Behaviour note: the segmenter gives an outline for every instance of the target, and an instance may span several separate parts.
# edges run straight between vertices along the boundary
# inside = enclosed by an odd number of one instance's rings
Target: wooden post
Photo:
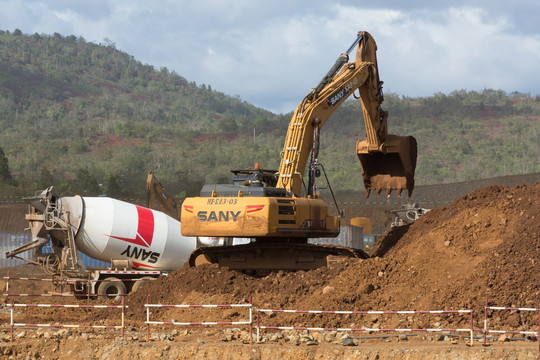
[[[260,331],[259,314],[259,310],[257,307],[256,311],[257,323],[257,343],[259,342],[260,336],[259,338]]]

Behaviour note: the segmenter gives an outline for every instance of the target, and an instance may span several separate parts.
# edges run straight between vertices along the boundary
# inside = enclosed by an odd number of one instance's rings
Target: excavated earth
[[[252,302],[255,307],[265,309],[330,310],[474,310],[473,325],[476,330],[483,327],[485,303],[494,306],[540,308],[540,182],[528,185],[508,186],[493,185],[480,188],[459,197],[446,206],[434,208],[410,226],[392,228],[383,234],[368,260],[341,259],[324,268],[310,271],[282,272],[253,276],[212,265],[193,268],[185,267],[147,284],[126,298],[126,338],[122,339],[119,332],[83,330],[16,330],[14,342],[9,342],[9,334],[5,328],[0,351],[7,358],[97,358],[141,359],[151,357],[213,359],[280,359],[286,357],[293,359],[337,358],[360,359],[538,359],[539,341],[519,334],[496,337],[484,347],[481,339],[474,339],[474,346],[468,346],[468,339],[446,333],[413,333],[409,336],[398,333],[323,331],[268,330],[262,333],[262,343],[250,345],[248,328],[244,325],[175,327],[168,325],[153,325],[147,341],[144,303],[171,304],[235,304]],[[345,327],[380,329],[399,328],[470,328],[470,317],[462,314],[388,314],[384,315],[288,314],[268,311],[260,314],[261,324],[270,326]],[[83,323],[114,324],[120,322],[119,310],[80,309],[75,313],[69,309],[20,310],[16,320],[28,323]],[[246,308],[200,309],[152,308],[151,320],[186,322],[217,321],[244,321],[249,317]],[[521,331],[538,331],[540,312],[494,311],[488,313],[491,328]],[[119,304],[119,301],[79,300],[79,304]],[[10,323],[7,298],[1,314],[4,326]],[[67,303],[65,298],[44,298],[53,303]]]

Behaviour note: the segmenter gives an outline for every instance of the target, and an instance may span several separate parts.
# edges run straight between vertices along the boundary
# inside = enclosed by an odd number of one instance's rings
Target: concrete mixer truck
[[[181,267],[187,260],[193,250],[202,246],[221,245],[223,240],[182,236],[180,222],[162,212],[107,197],[58,197],[52,194],[52,187],[24,200],[29,203],[29,211],[26,216],[32,235],[32,241],[5,254],[7,258],[18,257],[23,252],[34,250],[33,259],[22,259],[43,267],[44,271],[60,280],[59,284],[69,284],[72,292],[93,296],[97,295],[112,298],[136,290],[142,284]],[[86,268],[80,258],[79,251],[95,259],[111,263],[109,268],[92,269]],[[43,253],[42,249],[46,246],[52,248],[50,253]]]

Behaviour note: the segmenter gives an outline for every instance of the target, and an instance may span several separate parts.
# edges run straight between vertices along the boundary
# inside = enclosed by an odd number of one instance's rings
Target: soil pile
[[[145,286],[129,297],[130,311],[139,317],[142,310],[137,304],[144,303],[148,294],[151,303],[175,304],[228,303],[247,302],[251,296],[254,304],[260,308],[318,310],[417,310],[472,309],[480,312],[488,296],[490,304],[501,306],[517,306],[540,307],[540,278],[537,271],[540,258],[540,182],[529,186],[522,185],[516,187],[490,186],[476,190],[456,200],[449,206],[432,210],[408,228],[390,231],[382,236],[382,244],[376,257],[365,260],[347,260],[328,268],[287,273],[277,272],[264,277],[254,277],[212,265],[191,268],[185,267]],[[526,321],[506,312],[497,320],[518,325]],[[319,318],[320,326],[331,326],[333,322]],[[239,312],[231,310],[230,317],[234,318]],[[459,322],[467,322],[462,316]]]

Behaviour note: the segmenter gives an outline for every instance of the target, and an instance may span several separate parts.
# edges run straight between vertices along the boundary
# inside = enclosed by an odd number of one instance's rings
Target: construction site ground
[[[178,359],[327,359],[539,359],[539,342],[535,337],[521,334],[492,335],[483,347],[484,307],[487,299],[489,306],[540,308],[540,277],[538,273],[540,257],[540,181],[527,177],[513,177],[510,185],[493,178],[494,185],[484,184],[469,190],[465,187],[451,200],[444,190],[447,186],[430,189],[432,198],[425,197],[423,203],[444,201],[411,225],[386,230],[367,260],[343,259],[318,270],[249,275],[212,265],[180,269],[142,286],[139,290],[126,297],[126,331],[123,339],[119,330],[17,328],[10,342],[10,300],[20,303],[89,304],[119,305],[120,301],[61,298],[6,298],[0,312],[0,356],[6,358],[87,359],[142,359],[151,358]],[[247,304],[251,298],[254,307],[265,309],[326,310],[473,310],[474,343],[470,346],[469,332],[365,332],[282,330],[262,330],[259,343],[250,344],[249,328],[245,325],[193,326],[153,325],[147,339],[145,303],[162,304]],[[275,312],[260,313],[260,323],[269,326],[390,329],[400,328],[421,329],[454,329],[471,327],[469,314],[286,314]],[[31,324],[82,324],[115,325],[120,323],[120,311],[115,309],[16,308],[16,322]],[[231,322],[247,320],[247,308],[152,308],[150,318],[156,321],[197,322],[210,321]],[[489,310],[489,328],[518,331],[539,332],[540,311]],[[343,206],[349,218],[371,212],[392,220],[384,207],[357,203],[364,201],[351,195],[347,198],[352,204]],[[10,281],[10,293],[37,293],[50,291],[50,283]],[[10,269],[10,276],[44,276],[33,265]]]

